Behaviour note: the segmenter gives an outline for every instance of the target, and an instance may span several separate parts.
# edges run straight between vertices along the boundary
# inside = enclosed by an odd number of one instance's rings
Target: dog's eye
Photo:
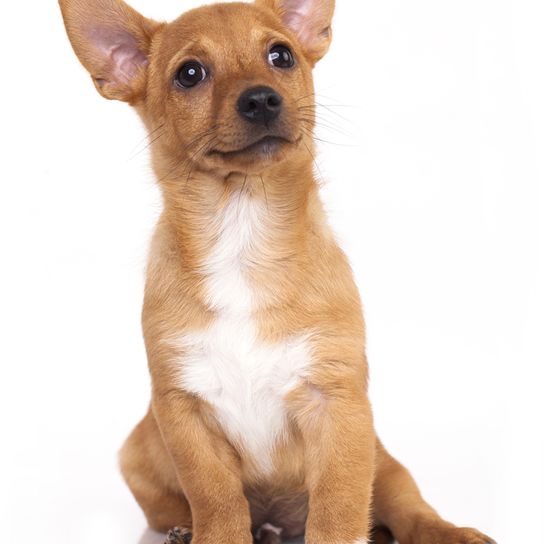
[[[293,54],[289,48],[283,45],[276,45],[271,48],[269,52],[268,59],[269,63],[274,66],[280,68],[289,68],[293,67],[295,62]]]
[[[180,67],[176,75],[175,80],[176,84],[184,88],[190,88],[195,86],[205,79],[207,75],[206,69],[197,61],[189,61]]]

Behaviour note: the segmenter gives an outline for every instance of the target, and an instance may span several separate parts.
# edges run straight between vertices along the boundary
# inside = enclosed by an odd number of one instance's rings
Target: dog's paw
[[[452,543],[459,544],[496,544],[496,542],[492,539],[486,535],[474,529],[470,528],[455,528],[451,530],[451,535],[450,539]]]
[[[281,536],[282,530],[273,526],[270,524],[266,524],[259,528],[254,537],[254,544],[281,544],[282,541]]]
[[[179,527],[175,527],[168,532],[166,537],[165,544],[190,544],[192,540],[192,534],[188,531]]]
[[[432,526],[421,527],[416,537],[412,539],[413,544],[497,544],[493,539],[474,529],[470,528],[460,528],[447,525]]]

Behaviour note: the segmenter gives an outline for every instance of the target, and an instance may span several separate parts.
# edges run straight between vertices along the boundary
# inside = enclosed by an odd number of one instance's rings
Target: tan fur
[[[177,525],[193,532],[195,544],[251,544],[253,531],[267,522],[283,528],[285,537],[306,533],[307,544],[352,544],[368,538],[373,525],[387,526],[402,544],[481,544],[492,540],[471,529],[457,529],[444,521],[424,502],[408,472],[388,454],[376,438],[368,399],[364,325],[359,297],[348,262],[328,229],[313,172],[313,88],[311,68],[329,48],[334,1],[322,0],[301,30],[299,16],[292,11],[295,0],[260,0],[255,4],[221,4],[195,9],[169,24],[147,20],[119,0],[60,0],[71,44],[104,97],[125,100],[136,108],[150,134],[153,166],[164,197],[164,210],[153,238],[146,281],[143,326],[152,380],[152,403],[148,414],[129,437],[121,453],[122,473],[153,528],[163,532]],[[233,194],[248,196],[266,206],[265,225],[267,241],[248,268],[248,280],[257,290],[255,317],[261,342],[276,342],[311,330],[312,372],[284,398],[290,421],[274,452],[274,474],[264,477],[246,453],[230,442],[218,423],[212,406],[180,387],[176,377],[183,352],[169,338],[207,328],[215,316],[207,304],[202,266],[219,234],[214,222]],[[268,85],[283,95],[286,112],[277,131],[286,141],[272,158],[224,154],[252,144],[233,104],[246,87]],[[172,77],[182,61],[196,58],[210,66],[211,76],[197,88],[186,91],[173,88]],[[128,45],[137,44],[136,62],[116,71],[117,48],[109,54],[95,44],[111,31]],[[291,46],[298,66],[287,73],[273,69],[266,61],[267,47],[278,42]]]

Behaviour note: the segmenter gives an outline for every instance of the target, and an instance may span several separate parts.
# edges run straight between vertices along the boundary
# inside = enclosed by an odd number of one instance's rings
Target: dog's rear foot
[[[192,540],[192,534],[187,530],[177,527],[175,527],[168,532],[166,537],[165,544],[190,544]]]
[[[437,543],[444,544],[496,544],[493,539],[472,528],[458,528],[446,523],[442,524],[425,523],[419,525],[410,540],[410,544],[433,544]]]

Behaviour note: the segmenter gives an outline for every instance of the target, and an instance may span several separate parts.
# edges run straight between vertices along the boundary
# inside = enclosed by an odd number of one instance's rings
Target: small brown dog
[[[376,437],[368,398],[364,326],[359,298],[348,262],[328,228],[313,172],[314,93],[311,69],[330,47],[334,0],[258,0],[254,3],[216,4],[191,11],[169,24],[147,20],[120,0],[59,0],[72,46],[102,96],[129,102],[138,112],[150,133],[153,164],[164,198],[164,209],[152,243],[145,294],[143,325],[152,380],[152,407],[125,444],[121,454],[122,473],[152,528],[169,533],[169,541],[183,541],[192,532],[194,544],[248,544],[305,534],[307,544],[364,544],[381,527],[388,529],[401,544],[483,544],[492,540],[473,529],[457,528],[441,519],[422,498],[408,471],[388,454]]]

